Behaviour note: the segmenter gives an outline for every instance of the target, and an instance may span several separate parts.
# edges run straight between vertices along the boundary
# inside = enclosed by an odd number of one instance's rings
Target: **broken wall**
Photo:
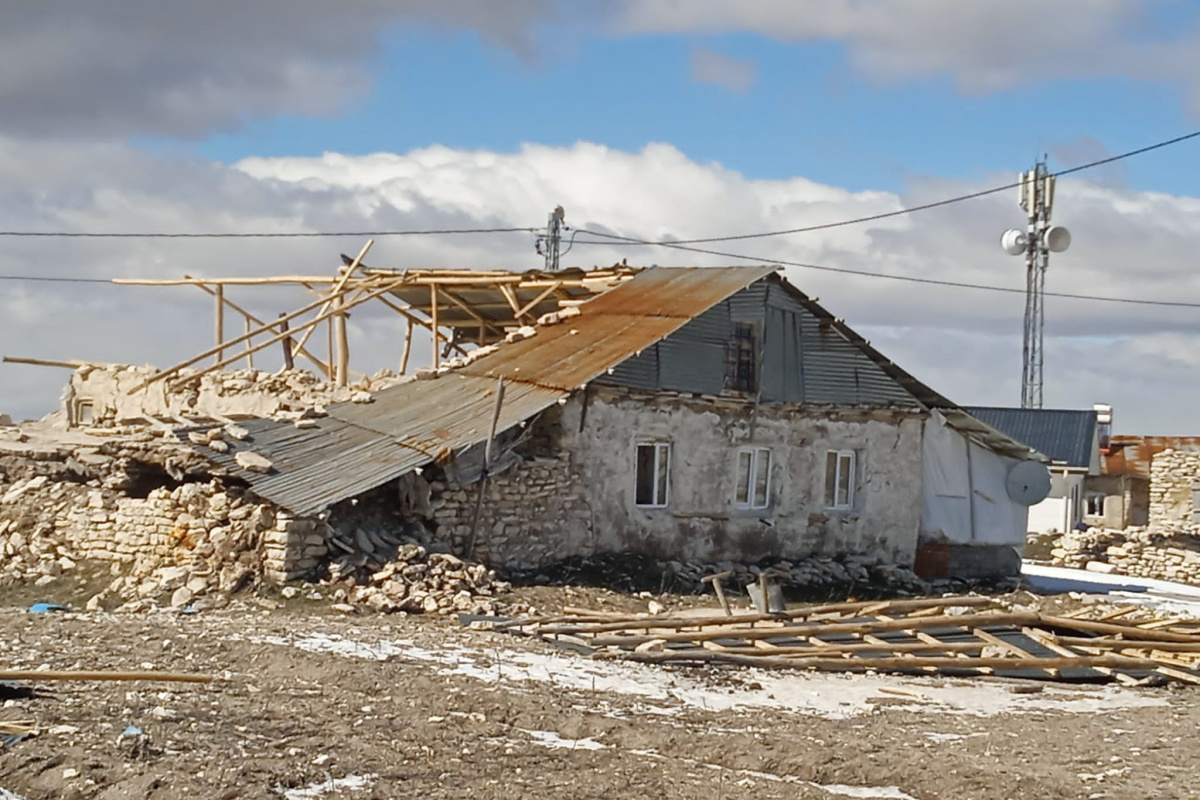
[[[1166,450],[1153,456],[1151,463],[1149,493],[1149,525],[1153,527],[1172,523],[1191,522],[1195,511],[1193,495],[1194,487],[1200,479],[1200,453]]]
[[[914,560],[920,511],[922,418],[915,413],[889,410],[802,411],[741,403],[692,400],[665,394],[595,386],[542,417],[531,434],[526,461],[490,481],[482,506],[478,548],[498,564],[536,566],[573,556],[637,550],[658,559],[705,562],[748,561],[785,556],[865,554],[880,563],[908,565]],[[640,508],[635,501],[635,446],[650,441],[671,444],[670,499],[666,508]],[[769,505],[764,509],[735,508],[738,449],[763,446],[771,451]],[[469,536],[478,486],[449,486],[439,499],[434,518],[457,544]],[[854,501],[848,510],[826,508],[826,458],[829,451],[855,452]]]
[[[359,382],[354,388],[335,387],[310,371],[296,369],[268,372],[251,369],[212,372],[176,392],[168,388],[169,381],[159,381],[143,388],[138,386],[159,371],[151,366],[98,365],[81,367],[73,373],[65,391],[60,412],[67,424],[76,427],[157,417],[169,419],[174,416],[197,417],[272,417],[284,412],[300,412],[320,406],[351,400],[357,392],[378,390],[401,380],[392,373],[384,372]],[[194,375],[194,370],[184,370],[180,376]]]

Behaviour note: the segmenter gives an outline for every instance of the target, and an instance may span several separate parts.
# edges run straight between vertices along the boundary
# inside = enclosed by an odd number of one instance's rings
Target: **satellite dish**
[[[1059,253],[1067,250],[1071,242],[1071,235],[1066,228],[1059,226],[1052,226],[1046,230],[1044,236],[1047,249],[1052,252]]]
[[[1045,465],[1038,461],[1020,461],[1010,469],[1006,477],[1006,490],[1009,497],[1014,503],[1025,506],[1031,506],[1041,502],[1048,496],[1051,486],[1050,474]]]
[[[1002,248],[1009,254],[1014,256],[1022,254],[1026,252],[1028,241],[1026,234],[1024,232],[1014,229],[1010,229],[1004,233],[1001,239]]]

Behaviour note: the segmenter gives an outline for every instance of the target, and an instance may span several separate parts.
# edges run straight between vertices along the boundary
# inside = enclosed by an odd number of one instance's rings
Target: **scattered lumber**
[[[641,614],[565,608],[563,614],[496,622],[492,629],[561,643],[597,659],[621,659],[653,664],[730,665],[768,669],[996,676],[1079,682],[1117,681],[1129,685],[1156,680],[1200,685],[1200,625],[1194,620],[1137,618],[1144,611],[1133,607],[1057,616],[1008,607],[996,599],[972,595],[899,600],[834,603],[799,607],[774,614],[692,612]]]
[[[151,671],[61,671],[39,670],[0,670],[0,681],[141,681],[207,683],[213,680],[211,676],[200,674],[178,673]]]

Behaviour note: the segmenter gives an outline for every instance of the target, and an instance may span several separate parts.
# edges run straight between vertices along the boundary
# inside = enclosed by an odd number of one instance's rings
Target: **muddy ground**
[[[591,661],[537,641],[463,628],[449,619],[339,614],[320,606],[260,607],[248,603],[194,615],[31,614],[15,606],[0,608],[0,664],[7,668],[154,669],[213,674],[212,684],[46,683],[47,697],[6,702],[0,720],[34,720],[40,734],[0,750],[0,787],[29,800],[45,798],[464,798],[823,798],[866,797],[935,800],[1038,798],[1190,798],[1200,796],[1200,695],[1194,689],[1051,685],[1032,695],[1005,681],[770,673],[740,669],[676,669]],[[646,600],[547,588],[525,598],[546,609],[562,604],[636,608]],[[120,736],[131,725],[143,735]]]

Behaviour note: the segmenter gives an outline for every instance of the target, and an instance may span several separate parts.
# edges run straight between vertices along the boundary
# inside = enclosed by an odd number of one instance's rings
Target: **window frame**
[[[669,507],[671,496],[671,484],[670,475],[672,455],[672,446],[670,442],[654,440],[643,440],[635,443],[634,450],[634,503],[637,508],[644,509],[664,509]],[[647,505],[638,501],[639,482],[640,452],[643,447],[654,447],[652,494],[655,500]],[[662,498],[658,497],[660,484],[662,488]],[[665,452],[665,465],[662,461]]]
[[[745,394],[755,394],[759,389],[761,379],[760,370],[760,324],[756,321],[743,321],[734,321],[731,336],[727,344],[723,384],[725,390]]]
[[[1106,510],[1107,493],[1099,492],[1087,492],[1084,496],[1082,514],[1081,516],[1094,517],[1104,517]],[[1094,513],[1090,511],[1092,500],[1098,500],[1100,510]]]
[[[825,508],[829,510],[846,511],[853,509],[856,496],[855,488],[857,467],[857,453],[853,450],[828,450],[826,453]],[[845,487],[846,501],[843,505],[838,502],[842,487],[842,467],[843,459],[849,459],[848,482]],[[832,497],[830,495],[830,477],[829,472],[831,459],[834,472],[833,476]]]
[[[767,447],[742,447],[737,449],[735,463],[735,489],[733,506],[738,509],[751,510],[762,510],[771,508],[771,471],[773,456],[771,449]],[[766,461],[765,469],[766,479],[761,503],[757,502],[756,489],[759,466],[764,453]],[[747,454],[751,459],[743,483],[742,468],[742,460]],[[745,491],[745,500],[739,500],[739,493]]]

